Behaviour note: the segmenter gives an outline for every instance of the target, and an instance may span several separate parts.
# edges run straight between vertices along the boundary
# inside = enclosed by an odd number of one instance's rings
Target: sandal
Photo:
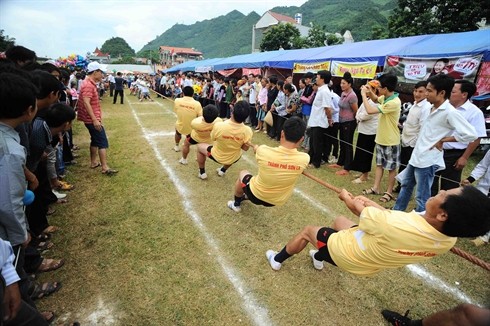
[[[100,162],[95,165],[91,165],[90,168],[93,169],[97,168],[101,166],[101,163]]]
[[[347,170],[343,169],[343,170],[338,171],[334,174],[341,176],[345,176],[350,174],[351,173]]]
[[[57,190],[68,191],[73,189],[74,187],[74,186],[64,181],[60,181],[62,180],[58,181],[58,185],[55,189]]]
[[[352,179],[352,183],[357,184],[361,184],[367,182],[367,180],[364,180],[359,177],[357,178],[353,180]]]
[[[50,241],[42,241],[44,242],[39,242],[39,244],[37,246],[37,250],[42,251],[48,250],[52,248],[54,245],[54,243]]]
[[[46,213],[47,216],[52,215],[57,211],[53,208],[54,207],[49,206],[48,211]]]
[[[49,226],[43,230],[43,233],[50,234],[57,232],[59,229],[59,227],[51,225]]]
[[[40,313],[44,319],[45,319],[48,324],[52,322],[55,318],[55,315],[53,311],[43,311],[45,312],[40,312]]]
[[[383,196],[379,198],[379,202],[380,201],[384,203],[391,202],[389,201],[395,200],[395,197],[391,194],[387,192],[384,192]]]
[[[42,284],[36,283],[32,292],[29,297],[33,300],[42,299],[40,298],[46,297],[58,291],[62,286],[63,285],[59,282],[46,282]]]
[[[102,174],[106,175],[111,176],[118,173],[118,170],[115,170],[110,168],[104,171],[102,171]]]
[[[37,272],[38,273],[47,272],[52,271],[58,269],[64,265],[64,260],[62,259],[57,260],[55,259],[50,259],[44,258],[40,266],[38,267]]]
[[[364,195],[370,195],[372,194],[379,195],[379,192],[377,191],[372,187],[371,188],[365,189],[362,191],[363,196]]]

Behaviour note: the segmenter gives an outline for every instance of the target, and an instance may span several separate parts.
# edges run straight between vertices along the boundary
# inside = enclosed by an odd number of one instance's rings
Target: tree
[[[125,40],[119,37],[114,37],[110,39],[106,41],[105,41],[100,50],[105,53],[109,53],[113,59],[114,58],[121,56],[135,56],[135,52],[128,44]]]
[[[488,0],[428,0],[424,1],[412,0],[398,0],[398,7],[394,9],[388,24],[390,37],[411,36],[415,35],[460,32],[478,30],[478,23],[484,18],[490,21],[490,6],[488,6]]]
[[[299,30],[290,23],[284,24],[279,24],[272,27],[266,31],[260,45],[260,51],[272,51],[277,50],[281,48],[285,50],[301,48],[303,41],[300,35]]]
[[[7,35],[4,35],[4,29],[0,30],[0,51],[4,51],[11,47],[15,45],[15,38],[11,38]]]
[[[138,53],[140,57],[146,58],[151,60],[152,63],[159,63],[160,61],[160,59],[159,50],[144,50],[146,51],[141,51]]]
[[[337,34],[330,33],[332,34],[328,34],[326,38],[327,44],[328,45],[334,45],[341,44],[344,42],[344,38],[336,35]]]
[[[305,40],[305,47],[312,48],[325,46],[325,41],[327,40],[327,36],[324,30],[325,26],[321,27],[315,24],[313,24],[312,28],[308,31],[308,35]]]

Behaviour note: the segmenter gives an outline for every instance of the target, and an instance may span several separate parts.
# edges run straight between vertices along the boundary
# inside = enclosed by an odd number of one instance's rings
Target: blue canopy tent
[[[269,67],[269,62],[279,55],[279,54],[285,50],[278,51],[274,51],[251,53],[252,54],[239,55],[223,59],[222,61],[218,62],[214,65],[214,71],[221,70],[231,69],[246,68],[256,68]]]
[[[194,71],[194,66],[196,62],[199,62],[197,60],[193,60],[191,61],[187,61],[172,67],[165,70],[164,71],[164,72],[169,73],[173,73],[181,71]]]

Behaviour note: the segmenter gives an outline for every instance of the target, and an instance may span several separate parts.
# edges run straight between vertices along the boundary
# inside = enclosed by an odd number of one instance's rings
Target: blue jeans
[[[404,211],[407,207],[412,195],[415,186],[417,186],[415,198],[416,202],[416,212],[420,212],[425,211],[425,205],[431,194],[431,188],[436,170],[439,166],[435,165],[425,168],[417,168],[409,164],[408,164],[404,172],[404,178],[401,183],[401,189],[397,200],[393,209],[395,210]]]

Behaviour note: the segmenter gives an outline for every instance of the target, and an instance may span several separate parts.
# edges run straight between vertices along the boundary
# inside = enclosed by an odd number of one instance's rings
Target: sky
[[[4,35],[15,38],[16,44],[24,46],[36,52],[37,56],[55,58],[77,54],[85,56],[89,52],[93,52],[96,47],[101,47],[105,41],[113,37],[121,37],[137,52],[146,44],[177,23],[190,25],[196,22],[224,15],[235,9],[246,15],[253,11],[261,15],[271,8],[278,6],[301,6],[307,0],[182,0],[178,1],[170,0],[146,0],[132,1],[120,0],[116,1],[104,0],[65,1],[53,0],[0,0],[0,30],[4,30]]]

